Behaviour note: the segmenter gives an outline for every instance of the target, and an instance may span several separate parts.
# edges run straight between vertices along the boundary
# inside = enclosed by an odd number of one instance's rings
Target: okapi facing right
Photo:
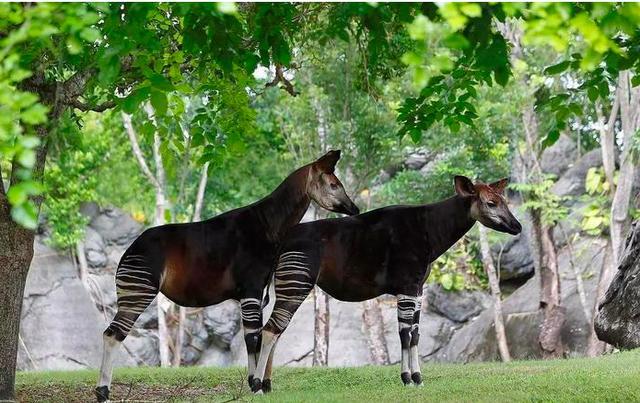
[[[262,296],[278,257],[278,247],[285,234],[302,218],[312,199],[323,208],[339,213],[356,214],[360,211],[347,195],[341,183],[334,174],[335,166],[340,157],[340,151],[330,151],[319,159],[294,171],[270,195],[248,206],[231,211],[201,222],[166,225],[150,228],[138,237],[122,256],[116,274],[118,312],[104,333],[104,348],[100,376],[95,392],[99,403],[108,400],[114,354],[140,315],[160,292],[180,306],[201,307],[216,304],[228,299],[239,299],[248,355],[249,384],[255,368],[260,341],[259,337],[262,324]]]
[[[418,352],[420,308],[423,284],[430,272],[430,264],[446,251],[479,221],[489,228],[515,235],[523,228],[509,210],[502,194],[507,184],[507,178],[491,184],[473,183],[466,177],[455,176],[456,195],[438,203],[419,206],[395,206],[378,209],[357,216],[323,220],[301,224],[294,227],[284,241],[275,275],[276,302],[271,316],[262,333],[262,347],[252,386],[254,392],[268,391],[271,387],[264,388],[261,381],[269,358],[273,353],[278,338],[286,328],[295,312],[316,284],[334,298],[344,301],[362,301],[386,294],[396,295],[399,329],[402,351],[401,378],[404,384],[422,384]]]

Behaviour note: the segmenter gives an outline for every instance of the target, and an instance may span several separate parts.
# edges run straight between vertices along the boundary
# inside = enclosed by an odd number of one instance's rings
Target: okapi
[[[204,221],[184,224],[169,224],[148,229],[139,236],[122,256],[116,273],[117,301],[118,310],[113,320],[104,333],[104,348],[100,376],[96,390],[97,401],[108,401],[111,381],[114,353],[129,332],[139,316],[160,292],[178,305],[189,307],[202,307],[216,304],[229,299],[239,300],[248,356],[249,385],[257,362],[262,324],[263,291],[269,281],[278,256],[278,247],[285,234],[299,222],[313,200],[321,207],[334,212],[355,215],[360,211],[347,195],[341,182],[334,174],[335,166],[340,157],[340,151],[330,151],[316,161],[294,171],[269,195],[251,205],[231,211]]]
[[[438,203],[416,206],[390,206],[351,217],[321,220],[297,225],[289,233],[283,243],[274,276],[276,299],[273,311],[263,330],[260,357],[253,381],[252,390],[258,393],[269,391],[271,386],[264,388],[262,382],[268,360],[273,354],[277,340],[287,327],[295,312],[316,284],[334,298],[344,301],[362,301],[386,294],[397,295],[397,312],[401,345],[401,379],[405,385],[422,383],[418,351],[420,310],[423,285],[430,272],[430,264],[470,230],[476,221],[498,231],[516,235],[523,229],[508,208],[503,192],[508,182],[506,178],[492,184],[472,183],[467,177],[455,176],[456,195]]]

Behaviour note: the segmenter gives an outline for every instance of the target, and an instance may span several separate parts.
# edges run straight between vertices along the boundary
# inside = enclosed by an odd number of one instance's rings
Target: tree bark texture
[[[316,285],[314,292],[314,310],[315,314],[314,327],[314,349],[312,366],[328,366],[329,334],[330,316],[328,295],[318,287]]]
[[[12,220],[10,213],[10,206],[3,183],[0,189],[0,276],[2,287],[0,291],[0,400],[15,400],[15,379],[16,363],[19,341],[19,332],[24,289],[28,272],[30,267],[34,252],[33,248],[35,232],[24,228]],[[32,173],[32,179],[36,181],[42,181],[47,151],[47,140],[48,128],[44,126],[39,126],[36,131],[42,142],[36,151],[36,159]],[[16,170],[12,169],[9,179],[9,185],[16,183],[17,179],[14,175]],[[33,201],[38,212],[42,202],[42,197],[36,197]]]
[[[388,348],[384,331],[384,322],[380,305],[379,300],[375,298],[363,302],[362,329],[366,339],[372,363],[379,365],[388,365],[390,362]]]

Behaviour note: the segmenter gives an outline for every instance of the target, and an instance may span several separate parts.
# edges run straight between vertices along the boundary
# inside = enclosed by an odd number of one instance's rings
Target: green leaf
[[[590,231],[596,229],[604,222],[604,218],[600,216],[591,216],[593,217],[588,217],[583,221],[582,226],[583,230],[588,231]]]
[[[497,83],[503,87],[507,85],[509,78],[509,73],[510,75],[508,68],[502,66],[494,70],[494,78]]]
[[[12,207],[11,211],[11,215],[14,221],[28,229],[35,230],[37,227],[37,211],[31,202],[29,202],[24,204]]]
[[[419,143],[422,138],[422,130],[421,130],[418,128],[412,128],[409,132],[411,138],[415,143]]]
[[[481,6],[476,3],[462,3],[460,6],[460,11],[464,14],[468,16],[473,18],[481,16],[482,12]]]
[[[470,44],[466,37],[459,33],[456,32],[449,35],[443,39],[443,44],[448,47],[454,49],[464,49],[469,48]]]
[[[157,115],[162,116],[166,115],[167,110],[168,106],[168,102],[166,93],[160,91],[152,90],[150,98],[151,103],[155,110]]]
[[[633,87],[640,85],[640,75],[634,75],[631,79],[631,83]]]
[[[558,130],[554,129],[549,132],[547,136],[542,142],[542,147],[545,148],[550,146],[554,144],[558,139],[560,134]]]
[[[444,273],[440,278],[440,282],[442,286],[445,290],[452,290],[454,284],[454,280],[452,275],[449,273]]]
[[[28,124],[35,125],[43,123],[47,121],[47,116],[48,108],[42,104],[36,103],[21,113],[21,117],[24,122]]]
[[[567,60],[564,61],[559,63],[548,67],[544,69],[544,73],[550,75],[554,75],[559,74],[563,72],[570,66],[571,62]]]
[[[152,86],[162,91],[166,92],[173,91],[175,88],[171,82],[167,78],[160,74],[151,73],[148,78]]]

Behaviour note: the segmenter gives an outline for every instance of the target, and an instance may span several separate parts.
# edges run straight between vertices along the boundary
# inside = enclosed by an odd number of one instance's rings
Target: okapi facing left
[[[263,375],[273,354],[277,340],[287,327],[295,312],[316,284],[334,298],[344,301],[363,301],[385,294],[396,295],[399,332],[402,350],[401,377],[404,384],[422,384],[418,351],[420,310],[423,285],[430,272],[430,264],[446,251],[479,221],[487,227],[514,235],[520,233],[522,227],[509,210],[502,194],[507,184],[506,179],[488,185],[481,183],[473,184],[467,177],[455,176],[456,195],[439,203],[417,206],[390,206],[351,217],[321,220],[297,225],[289,233],[283,243],[274,276],[276,299],[271,316],[263,330],[260,357],[254,376],[252,390],[260,393],[271,389],[262,384]]]
[[[116,274],[117,300],[118,310],[113,320],[104,333],[104,349],[100,377],[95,393],[99,402],[108,400],[114,354],[140,315],[160,292],[178,305],[190,307],[201,307],[216,304],[228,299],[240,300],[249,366],[249,384],[255,368],[260,342],[259,336],[262,325],[262,295],[277,260],[277,249],[283,237],[303,216],[312,200],[325,209],[343,214],[357,214],[359,210],[347,195],[342,184],[334,174],[334,168],[340,157],[340,151],[330,151],[318,160],[293,172],[270,195],[250,205],[201,222],[164,225],[148,229],[137,238],[121,258]]]

